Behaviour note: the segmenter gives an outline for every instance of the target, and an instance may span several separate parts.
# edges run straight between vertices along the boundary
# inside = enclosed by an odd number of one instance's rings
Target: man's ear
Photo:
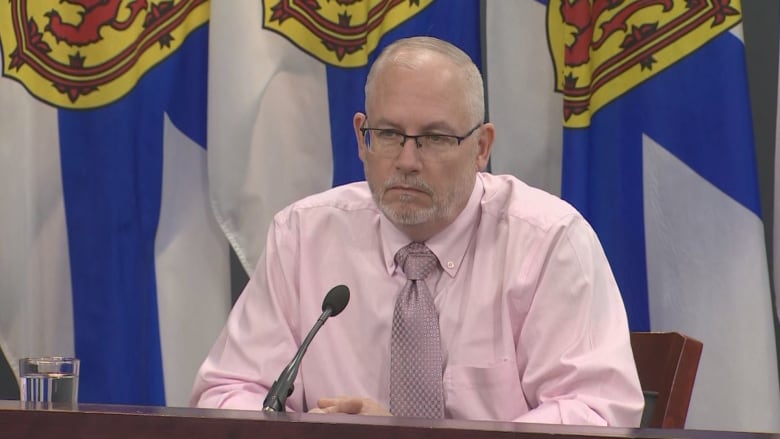
[[[480,172],[486,169],[489,159],[495,137],[495,128],[493,124],[487,121],[479,130],[478,139],[478,148],[475,162],[476,170]]]
[[[357,142],[358,148],[358,154],[361,161],[365,161],[366,146],[364,137],[360,130],[364,123],[367,117],[364,113],[358,112],[353,116],[353,126]]]

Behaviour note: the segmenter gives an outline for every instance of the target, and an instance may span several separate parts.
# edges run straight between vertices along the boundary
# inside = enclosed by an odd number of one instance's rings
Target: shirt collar
[[[446,228],[435,235],[425,243],[438,258],[444,272],[452,277],[456,275],[463,261],[466,251],[480,220],[480,202],[484,192],[484,186],[481,174],[477,174],[473,190],[465,207],[452,223]],[[394,257],[399,250],[411,242],[408,237],[395,227],[384,215],[380,213],[380,236],[383,248],[384,259],[388,273],[392,275],[396,268]]]

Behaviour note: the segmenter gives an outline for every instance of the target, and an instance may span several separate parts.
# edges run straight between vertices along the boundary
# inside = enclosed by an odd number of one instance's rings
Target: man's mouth
[[[394,186],[390,186],[387,190],[389,191],[393,190],[397,191],[411,193],[411,192],[418,193],[427,194],[429,193],[425,190],[421,188],[412,186],[402,185],[392,185]]]

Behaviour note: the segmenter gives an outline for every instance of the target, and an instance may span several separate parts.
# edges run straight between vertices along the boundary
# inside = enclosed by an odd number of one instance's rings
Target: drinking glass
[[[77,404],[78,394],[79,370],[79,359],[71,357],[35,357],[33,358],[23,358],[19,360],[20,382],[20,395],[21,401]]]

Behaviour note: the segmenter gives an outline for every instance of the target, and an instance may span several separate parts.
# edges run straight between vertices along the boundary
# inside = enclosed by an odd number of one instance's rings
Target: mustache
[[[429,195],[433,194],[432,188],[418,176],[393,176],[384,181],[383,188],[385,191],[396,186],[402,186],[411,188],[425,193]]]

